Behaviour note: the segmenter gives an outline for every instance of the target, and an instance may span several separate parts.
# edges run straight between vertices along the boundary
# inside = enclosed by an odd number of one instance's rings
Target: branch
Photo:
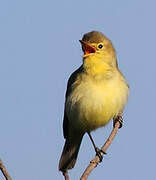
[[[8,172],[1,159],[0,160],[0,169],[4,176],[6,180],[12,180],[12,179],[8,173]]]
[[[102,148],[102,151],[105,152],[106,152],[106,151],[111,144],[116,135],[118,130],[121,126],[121,125],[120,121],[115,121],[114,127],[110,135],[105,143]],[[94,159],[92,160],[91,161],[87,168],[85,170],[80,179],[81,180],[85,180],[87,179],[89,175],[96,166],[97,168],[97,166],[100,161],[99,157],[96,155]]]

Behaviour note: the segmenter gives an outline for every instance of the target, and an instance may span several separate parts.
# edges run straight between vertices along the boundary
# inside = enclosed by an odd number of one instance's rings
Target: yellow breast
[[[98,80],[93,79],[89,76],[82,76],[82,80],[77,83],[75,83],[75,86],[71,94],[67,99],[66,103],[66,107],[69,120],[72,126],[78,128],[78,127],[85,132],[87,131],[91,131],[96,129],[107,124],[111,118],[115,117],[120,111],[122,111],[126,103],[128,95],[128,88],[123,78],[117,70],[116,73],[113,77],[114,78],[108,78],[96,79]]]

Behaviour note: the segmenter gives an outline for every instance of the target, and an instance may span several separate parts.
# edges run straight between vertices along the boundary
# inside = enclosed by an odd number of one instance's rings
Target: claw
[[[106,154],[107,154],[107,153],[103,151],[104,150],[98,148],[98,147],[95,148],[96,154],[99,158],[101,163],[103,159],[103,155]]]
[[[120,127],[118,128],[121,128],[123,124],[123,117],[120,115],[119,115],[115,118],[114,119],[113,127],[114,125],[115,127],[115,123],[118,121],[120,123]]]

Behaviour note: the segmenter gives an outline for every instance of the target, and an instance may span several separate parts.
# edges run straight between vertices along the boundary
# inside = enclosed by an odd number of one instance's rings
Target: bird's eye
[[[103,47],[103,44],[99,44],[98,47],[100,49],[104,48]]]

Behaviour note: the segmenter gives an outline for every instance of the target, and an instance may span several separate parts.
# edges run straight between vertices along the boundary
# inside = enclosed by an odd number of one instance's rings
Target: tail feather
[[[59,163],[59,170],[63,172],[67,170],[68,169],[72,169],[74,166],[76,162],[80,146],[83,136],[82,134],[81,136],[80,136],[77,138],[73,138],[70,140],[67,138],[65,143],[61,157]]]

